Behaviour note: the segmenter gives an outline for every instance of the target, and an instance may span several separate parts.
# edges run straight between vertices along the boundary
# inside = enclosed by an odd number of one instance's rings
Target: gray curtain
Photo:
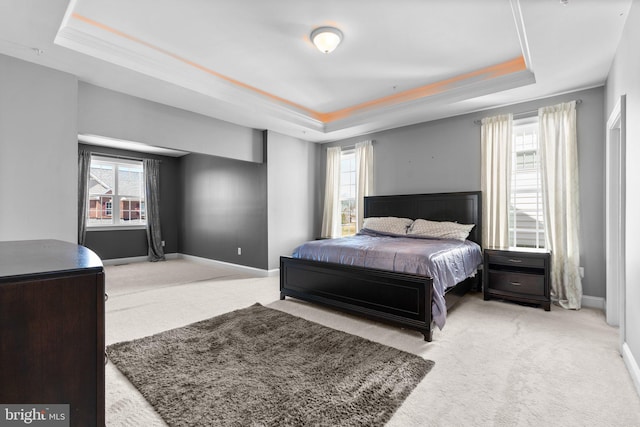
[[[163,260],[165,259],[164,250],[162,246],[162,241],[160,221],[159,196],[159,179],[160,161],[152,159],[144,159],[145,187],[146,220],[147,224],[148,256],[148,260],[152,262]]]
[[[83,150],[79,150],[78,157],[78,244],[85,245],[86,229],[87,207],[88,187],[91,159],[91,152]]]

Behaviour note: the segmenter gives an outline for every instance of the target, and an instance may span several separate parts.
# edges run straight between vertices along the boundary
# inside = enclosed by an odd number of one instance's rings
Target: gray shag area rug
[[[238,425],[269,426],[289,425],[370,426],[385,424],[403,401],[434,365],[433,361],[302,319],[280,311],[256,305],[141,339],[110,345],[107,349],[108,357],[142,394],[170,426]]]

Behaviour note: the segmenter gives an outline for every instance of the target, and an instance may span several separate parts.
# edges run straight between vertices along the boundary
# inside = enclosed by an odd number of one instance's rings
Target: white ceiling
[[[561,0],[268,0],[3,0],[0,4],[0,53],[72,73],[82,81],[258,129],[269,129],[306,140],[323,142],[601,85],[605,82],[632,0],[568,0],[566,6]],[[345,34],[342,44],[331,54],[320,53],[308,39],[314,27],[333,24]]]

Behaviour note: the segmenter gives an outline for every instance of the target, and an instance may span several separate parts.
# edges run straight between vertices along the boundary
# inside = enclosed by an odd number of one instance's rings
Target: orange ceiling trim
[[[74,12],[72,18],[102,30],[124,38],[171,57],[185,64],[237,86],[275,101],[305,112],[313,118],[325,123],[343,119],[360,112],[372,109],[394,105],[430,96],[453,89],[455,85],[465,80],[476,79],[488,80],[517,72],[526,70],[526,64],[523,56],[498,64],[436,82],[383,97],[331,112],[323,113],[319,112],[222,74],[195,62],[102,23],[96,21]]]
[[[270,93],[245,83],[222,74],[215,71],[195,62],[147,42],[124,32],[86,17],[74,12],[71,16],[75,19],[100,29],[106,31],[142,45],[156,51],[171,57],[185,64],[193,67],[230,83],[266,97],[278,102],[286,104],[297,109],[305,111],[315,117],[318,113],[313,110],[276,95]]]
[[[326,113],[320,113],[319,118],[325,123],[343,119],[359,112],[368,110],[397,104],[427,97],[453,89],[455,85],[461,81],[480,78],[486,80],[526,70],[526,64],[523,56],[498,64],[443,80],[366,102],[350,107],[332,112]]]

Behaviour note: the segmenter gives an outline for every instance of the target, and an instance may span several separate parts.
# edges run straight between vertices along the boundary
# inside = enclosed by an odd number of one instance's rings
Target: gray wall
[[[184,151],[201,153],[260,163],[263,158],[262,136],[260,131],[236,125],[209,117],[102,88],[81,81],[78,86],[78,133],[96,135],[146,143],[161,147],[180,149]]]
[[[176,252],[264,269],[267,265],[266,165],[262,164],[264,155],[262,132],[106,89],[80,82],[78,97],[78,132],[147,143],[155,146],[178,149],[193,153],[178,160],[174,177],[160,180],[174,182],[176,218],[173,224],[163,216],[163,236],[167,244],[166,253]],[[146,243],[142,243],[141,234],[130,231],[108,237],[97,232],[90,236],[89,243],[101,249],[107,258],[146,255]],[[118,244],[130,238],[136,242],[126,246]],[[237,255],[237,247],[242,247],[242,255]]]
[[[257,165],[246,162],[198,154],[193,154],[180,158],[173,158],[80,144],[80,147],[96,153],[161,159],[161,209],[162,231],[166,244],[165,253],[179,252],[259,268],[278,269],[280,255],[289,255],[297,245],[314,237],[313,228],[318,216],[319,197],[315,189],[315,177],[317,173],[320,145],[271,132],[266,132],[268,158],[266,165]],[[110,231],[88,231],[86,245],[104,259],[114,259],[147,255],[146,230],[114,230]],[[264,263],[264,241],[267,241],[268,263]],[[242,247],[242,255],[237,255],[237,247]],[[268,219],[268,227],[264,227],[264,218]],[[181,243],[178,251],[178,234]],[[264,206],[269,206],[265,214]],[[265,169],[267,174],[265,187]]]
[[[96,153],[161,159],[161,220],[162,234],[166,244],[165,253],[180,253],[263,269],[267,269],[266,165],[200,154],[192,154],[177,158],[99,147],[79,145]],[[103,259],[115,259],[147,255],[147,245],[146,230],[87,231],[86,246],[92,249]],[[238,246],[242,249],[242,255],[237,255]]]
[[[180,253],[263,269],[267,269],[268,264],[267,219],[267,165],[199,154],[190,154],[181,158],[180,166],[181,212],[178,249]],[[237,250],[240,246],[242,254],[238,255]]]
[[[146,231],[145,229],[133,229],[131,230],[116,230],[87,232],[85,242],[85,246],[92,250],[103,260],[112,260],[133,257],[147,256],[148,250]]]
[[[78,132],[148,143],[152,145],[183,150],[194,153],[179,159],[179,183],[177,187],[179,211],[176,252],[264,269],[277,268],[279,256],[289,254],[296,245],[313,237],[319,208],[316,182],[319,145],[270,132],[265,133],[116,92],[80,82],[79,87]],[[125,232],[91,232],[87,241],[104,258],[118,258],[147,254],[141,233]],[[166,238],[168,253],[173,252],[172,237],[166,234],[163,218],[163,234]],[[262,139],[268,136],[269,164],[263,164],[267,146]],[[128,245],[120,244],[130,239],[132,243]],[[242,255],[237,255],[238,247],[242,248]]]
[[[155,155],[146,153],[141,153],[104,147],[79,144],[78,148],[87,150],[97,154],[113,155],[137,158],[151,158],[160,160],[160,209],[162,238],[165,242],[165,254],[178,253],[178,247],[179,195],[180,191],[179,186],[179,158]],[[85,246],[93,250],[101,259],[110,259],[145,256],[149,253],[145,228],[134,230],[119,230],[87,231]]]
[[[274,269],[279,268],[279,256],[284,255],[290,255],[295,247],[305,241],[310,240],[314,237],[314,224],[321,216],[319,198],[316,189],[316,177],[318,173],[318,165],[320,149],[320,145],[308,142],[274,132],[268,131],[267,136],[268,228],[269,263],[267,268]]]
[[[533,111],[540,107],[580,98],[583,102],[577,108],[578,142],[580,175],[581,223],[581,264],[584,268],[583,290],[586,296],[605,297],[604,221],[604,110],[604,89],[600,87],[592,89],[490,110],[409,126],[327,144],[323,147],[338,145],[348,146],[365,139],[374,139],[374,194],[378,195],[480,190],[480,126],[473,122],[484,117],[507,112],[515,113]],[[326,150],[321,151],[322,162],[320,182],[325,170]],[[316,223],[316,230],[320,228],[321,223]]]
[[[640,391],[640,381],[638,367],[640,360],[640,287],[637,282],[640,275],[640,249],[637,243],[640,239],[640,223],[635,220],[640,209],[640,187],[636,184],[640,183],[640,168],[634,162],[640,157],[640,110],[640,56],[637,51],[640,44],[640,4],[633,2],[606,85],[606,107],[604,117],[608,118],[620,96],[626,93],[626,196],[625,265],[626,299],[625,322],[626,327],[624,339],[630,352],[635,371],[636,386]]]
[[[74,76],[6,56],[0,56],[0,240],[57,239],[75,243],[77,239],[77,80]]]

